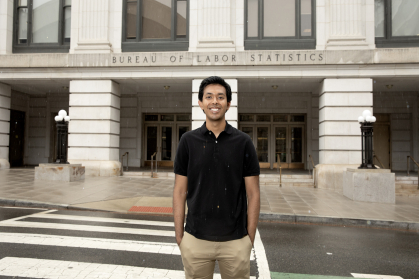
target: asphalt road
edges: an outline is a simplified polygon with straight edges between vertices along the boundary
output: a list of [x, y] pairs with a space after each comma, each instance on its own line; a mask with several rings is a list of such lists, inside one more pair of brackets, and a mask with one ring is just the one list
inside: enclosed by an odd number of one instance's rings
[[[0, 278], [29, 277], [56, 278], [53, 276], [68, 276], [62, 278], [83, 278], [87, 276], [101, 276], [111, 278], [129, 278], [128, 274], [138, 274], [163, 278], [178, 278], [183, 275], [181, 258], [175, 243], [172, 217], [79, 211], [51, 211], [0, 207]], [[354, 277], [350, 274], [374, 274], [400, 276], [395, 278], [419, 278], [419, 234], [399, 231], [326, 226], [284, 224], [272, 222], [260, 222], [258, 228], [262, 244], [255, 244], [256, 258], [251, 261], [251, 276], [256, 279], [268, 266], [272, 278], [321, 278], [328, 276]], [[268, 265], [263, 264], [266, 259]]]

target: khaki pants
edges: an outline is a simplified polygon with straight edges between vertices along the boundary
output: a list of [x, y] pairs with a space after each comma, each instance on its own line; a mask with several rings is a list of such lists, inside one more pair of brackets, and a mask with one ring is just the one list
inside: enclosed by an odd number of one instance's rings
[[233, 278], [237, 279], [250, 277], [250, 254], [252, 246], [249, 236], [246, 236], [241, 239], [223, 242], [215, 242], [198, 239], [191, 235], [185, 232], [182, 240], [180, 244], [180, 249], [185, 272], [185, 279], [204, 279], [213, 278], [214, 269], [216, 259], [218, 262], [222, 278], [225, 279]]

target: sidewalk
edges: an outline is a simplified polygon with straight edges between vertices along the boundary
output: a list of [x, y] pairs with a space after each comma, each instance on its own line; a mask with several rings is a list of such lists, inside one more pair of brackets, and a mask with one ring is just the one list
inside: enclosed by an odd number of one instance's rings
[[[26, 206], [76, 209], [83, 208], [121, 212], [125, 213], [134, 212], [145, 212], [163, 214], [171, 213], [173, 184], [175, 180], [169, 179], [162, 179], [123, 177], [86, 177], [85, 181], [68, 182], [34, 181], [34, 169], [8, 169], [0, 171], [0, 205]], [[309, 188], [268, 186], [261, 186], [261, 219], [301, 223], [326, 223], [340, 225], [371, 226], [419, 231], [419, 197], [396, 197], [396, 204], [387, 204], [355, 202], [345, 197], [340, 193], [329, 190]]]

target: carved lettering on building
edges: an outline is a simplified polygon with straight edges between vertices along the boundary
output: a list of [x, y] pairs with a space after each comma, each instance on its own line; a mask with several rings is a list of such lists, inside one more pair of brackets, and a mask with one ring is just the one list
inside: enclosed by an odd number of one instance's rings
[[133, 54], [127, 53], [117, 54], [113, 54], [112, 59], [112, 66], [173, 66], [218, 65], [286, 65], [293, 64], [297, 65], [312, 64], [325, 64], [325, 56], [323, 51], [259, 51], [243, 51], [245, 52], [225, 53], [194, 53], [190, 52], [178, 53], [149, 53], [145, 54], [137, 53]]

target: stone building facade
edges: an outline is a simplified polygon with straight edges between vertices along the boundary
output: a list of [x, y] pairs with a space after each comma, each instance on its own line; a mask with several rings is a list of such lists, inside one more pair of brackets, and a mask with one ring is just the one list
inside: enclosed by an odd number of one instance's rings
[[147, 166], [154, 151], [161, 166], [172, 166], [180, 135], [203, 124], [205, 116], [199, 108], [197, 95], [200, 80], [215, 74], [227, 79], [233, 90], [232, 107], [226, 116], [229, 123], [251, 136], [257, 150], [261, 168], [277, 168], [278, 156], [284, 168], [311, 169], [311, 157], [320, 176], [319, 187], [330, 188], [341, 187], [341, 172], [349, 166], [358, 166], [361, 161], [361, 144], [358, 117], [367, 108], [377, 117], [374, 137], [375, 153], [386, 168], [405, 172], [407, 155], [419, 159], [419, 92], [419, 1], [413, 0], [101, 0], [1, 0], [0, 5], [0, 168], [53, 162], [55, 155], [55, 134], [54, 117], [61, 108], [67, 110], [71, 118], [68, 140], [70, 163], [83, 163], [88, 175], [110, 176], [119, 174], [121, 154], [129, 152], [129, 167]]

